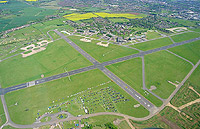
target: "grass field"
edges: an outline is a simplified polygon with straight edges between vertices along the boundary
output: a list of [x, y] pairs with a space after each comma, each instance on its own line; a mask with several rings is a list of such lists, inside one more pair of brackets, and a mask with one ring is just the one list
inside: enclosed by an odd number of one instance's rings
[[[105, 125], [105, 124], [109, 123], [113, 123], [113, 121], [115, 121], [117, 119], [123, 119], [123, 117], [108, 115], [101, 115], [103, 116], [99, 116], [91, 117], [87, 119], [83, 119], [82, 122], [86, 125], [88, 125], [95, 129], [102, 129], [106, 128]], [[116, 125], [116, 127], [118, 127], [120, 129], [130, 129], [130, 128], [126, 121], [124, 121], [119, 124], [121, 125]]]
[[167, 82], [170, 81], [176, 84], [176, 81], [181, 82], [188, 73], [192, 68], [192, 65], [185, 61], [165, 51], [161, 51], [159, 52], [158, 52], [151, 54], [145, 56], [145, 68], [146, 84], [147, 88], [150, 88], [152, 86], [156, 86], [157, 89], [153, 90], [153, 92], [160, 96], [162, 98], [167, 99], [171, 93], [172, 93], [175, 88], [175, 86]]
[[19, 43], [20, 44], [27, 43], [27, 42], [35, 40], [42, 38], [45, 38], [45, 35], [44, 35], [38, 30], [32, 26], [30, 26], [19, 30], [13, 31], [15, 32], [8, 33], [8, 37], [4, 39], [3, 40], [1, 43], [2, 44], [8, 44], [8, 43], [12, 45], [13, 44], [17, 45], [18, 41]]
[[189, 40], [195, 38], [200, 37], [200, 34], [195, 32], [187, 32], [189, 33], [185, 33], [177, 35], [171, 36], [172, 39], [176, 42], [181, 42], [187, 40]]
[[44, 17], [48, 15], [52, 15], [57, 11], [55, 10], [49, 9], [45, 9], [37, 7], [36, 7], [29, 5], [22, 1], [16, 1], [12, 0], [14, 1], [9, 1], [7, 4], [0, 6], [0, 10], [7, 9], [9, 13], [9, 17], [4, 17], [0, 18], [0, 32], [13, 28], [21, 26], [29, 23], [35, 21], [40, 20], [46, 18]]
[[67, 29], [71, 28], [69, 29], [73, 29], [71, 26], [67, 25], [66, 25], [62, 22], [66, 19], [62, 18], [58, 18], [60, 19], [50, 20], [45, 22], [37, 23], [39, 24], [34, 24], [33, 27], [40, 31], [44, 34], [46, 35], [49, 30], [59, 29], [58, 30], [60, 29], [63, 30], [66, 28]]
[[3, 129], [17, 129], [19, 128], [15, 128], [9, 125], [5, 126], [4, 125]]
[[171, 40], [168, 38], [160, 38], [162, 39], [158, 39], [150, 41], [140, 43], [133, 45], [130, 46], [136, 48], [137, 48], [137, 49], [145, 51], [157, 48], [164, 46], [166, 46], [172, 44]]
[[138, 51], [131, 49], [123, 47], [117, 46], [118, 45], [109, 44], [109, 47], [105, 47], [97, 45], [95, 44], [99, 42], [100, 41], [92, 41], [92, 43], [88, 43], [80, 41], [81, 37], [75, 36], [68, 36], [69, 40], [70, 39], [84, 50], [89, 54], [100, 62], [103, 62], [108, 61], [114, 59], [118, 59], [116, 58], [123, 57], [129, 55], [138, 53]]
[[[119, 103], [118, 105], [116, 102], [116, 106], [119, 112], [133, 116], [138, 117], [143, 117], [147, 115], [148, 115], [148, 111], [143, 107], [141, 106], [137, 108], [135, 108], [132, 106], [139, 103], [135, 100], [119, 87], [115, 83], [111, 82], [107, 84], [103, 85], [100, 86], [100, 84], [110, 81], [110, 79], [108, 78], [102, 73], [98, 70], [93, 70], [91, 71], [85, 72], [80, 74], [71, 76], [71, 80], [70, 82], [68, 78], [65, 78], [46, 83], [38, 86], [28, 88], [6, 94], [5, 97], [10, 115], [12, 120], [16, 123], [21, 124], [30, 124], [35, 121], [35, 119], [37, 116], [38, 110], [40, 110], [39, 113], [42, 114], [48, 111], [47, 108], [52, 105], [56, 105], [63, 102], [63, 101], [70, 100], [71, 105], [70, 103], [68, 110], [69, 112], [76, 116], [83, 112], [83, 110], [81, 110], [75, 105], [79, 104], [72, 101], [70, 99], [74, 100], [76, 96], [72, 97], [71, 95], [75, 95], [77, 93], [84, 91], [88, 92], [111, 86], [117, 91], [121, 93], [125, 98], [129, 99], [129, 101]], [[11, 106], [16, 103], [19, 105], [15, 106]], [[88, 78], [90, 78], [90, 81], [87, 81]], [[88, 89], [88, 88], [92, 88], [93, 89]], [[95, 86], [99, 85], [99, 87]], [[83, 80], [81, 81], [78, 80]], [[103, 95], [102, 98], [104, 97]]]
[[2, 102], [0, 97], [0, 128], [6, 121], [6, 119], [3, 107]]
[[121, 122], [118, 126], [119, 129], [125, 129], [123, 128], [127, 129], [131, 129], [131, 128], [125, 120]]
[[193, 42], [183, 45], [168, 49], [171, 51], [179, 55], [180, 56], [185, 58], [192, 62], [194, 64], [196, 64], [200, 59], [200, 48], [199, 50], [200, 46], [200, 42], [199, 40], [194, 42]]
[[73, 70], [91, 65], [91, 63], [74, 49], [63, 40], [58, 40], [48, 45], [46, 50], [42, 51], [38, 53], [22, 59], [21, 55], [11, 58], [0, 63], [0, 69], [1, 73], [0, 76], [0, 80], [2, 87], [6, 87], [11, 86], [18, 84], [41, 78], [41, 74], [45, 74], [45, 77], [65, 72], [64, 68], [67, 68], [68, 71]]
[[147, 32], [147, 36], [146, 34], [148, 40], [157, 38], [161, 37], [159, 33], [155, 32]]
[[115, 23], [119, 23], [128, 22], [129, 20], [128, 19], [118, 18], [109, 18], [110, 21]]
[[155, 128], [170, 129], [171, 129], [170, 126], [163, 121], [161, 119], [160, 114], [157, 115], [153, 117], [148, 120], [144, 121], [136, 121], [130, 120], [131, 123], [135, 128], [140, 129], [151, 128], [149, 127]]
[[200, 105], [200, 104], [196, 105], [192, 110], [186, 111], [183, 112], [186, 113], [188, 115], [192, 114], [193, 115], [189, 116], [193, 118], [193, 120], [190, 120], [185, 116], [181, 113], [179, 113], [170, 107], [166, 107], [163, 111], [162, 110], [160, 114], [164, 117], [172, 122], [173, 122], [178, 126], [181, 128], [193, 128], [197, 129], [199, 127], [199, 123], [197, 122], [198, 120], [198, 109]]
[[142, 95], [153, 103], [158, 107], [162, 105], [162, 101], [161, 101], [152, 95], [150, 94], [146, 94], [144, 90], [142, 88], [142, 62], [141, 58], [136, 58], [134, 59], [133, 59], [122, 62], [107, 66], [107, 68], [113, 72], [113, 73], [119, 77]]
[[61, 38], [58, 34], [53, 31], [50, 31], [49, 33], [52, 37], [54, 40]]
[[196, 26], [198, 22], [198, 21], [193, 20], [189, 20], [174, 18], [162, 18], [164, 19], [172, 22], [176, 22], [183, 26], [189, 27], [190, 26], [196, 27]]
[[83, 122], [87, 122], [89, 125], [93, 125], [93, 128], [96, 124], [98, 126], [99, 125], [103, 125], [107, 123], [112, 122], [117, 119], [121, 119], [124, 117], [109, 115], [103, 115], [101, 116], [90, 117], [87, 119], [83, 119]]
[[195, 92], [190, 89], [189, 90], [189, 86], [193, 87], [195, 91], [196, 90], [199, 94], [200, 92], [200, 81], [199, 83], [200, 73], [199, 75], [200, 71], [200, 67], [197, 67], [197, 68], [192, 74], [187, 81], [182, 87], [179, 91], [173, 98], [171, 101], [171, 102], [173, 105], [178, 107], [182, 105], [195, 100], [199, 98], [199, 97]]
[[200, 32], [200, 27], [198, 27], [196, 28], [190, 30], [197, 32]]
[[[136, 128], [147, 128], [151, 127], [158, 128], [170, 129], [175, 128], [184, 128], [184, 129], [188, 128], [192, 128], [197, 129], [199, 126], [198, 120], [199, 112], [198, 114], [198, 109], [200, 105], [200, 104], [195, 104], [188, 108], [188, 106], [183, 112], [179, 113], [170, 107], [165, 107], [160, 113], [148, 120], [144, 121], [133, 121], [131, 120], [132, 125]], [[185, 113], [193, 118], [193, 120], [190, 120], [183, 115], [182, 113]]]

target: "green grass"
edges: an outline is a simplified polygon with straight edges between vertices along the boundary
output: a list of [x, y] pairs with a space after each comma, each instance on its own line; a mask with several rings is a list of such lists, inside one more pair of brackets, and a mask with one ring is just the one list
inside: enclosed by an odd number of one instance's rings
[[91, 63], [74, 49], [63, 40], [58, 40], [48, 45], [46, 50], [40, 52], [25, 58], [22, 58], [21, 55], [11, 58], [0, 63], [0, 69], [1, 73], [0, 76], [0, 80], [2, 87], [6, 87], [27, 82], [33, 80], [41, 78], [41, 74], [45, 74], [45, 77], [65, 72], [64, 68], [67, 68], [68, 71], [74, 70], [79, 68], [84, 67], [91, 65]]
[[6, 119], [3, 107], [1, 99], [0, 100], [0, 128], [6, 121]]
[[17, 129], [19, 128], [15, 128], [9, 125], [5, 126], [4, 125], [3, 129]]
[[24, 54], [27, 54], [32, 52], [32, 50], [31, 50], [24, 52]]
[[27, 4], [23, 2], [17, 1], [9, 1], [9, 3], [4, 5], [0, 6], [0, 10], [4, 10], [4, 9], [8, 10], [9, 13], [8, 14], [13, 16], [6, 19], [3, 18], [5, 17], [0, 18], [0, 23], [3, 23], [0, 26], [0, 32], [3, 31], [13, 28], [21, 26], [29, 23], [35, 21], [42, 20], [48, 15], [53, 15], [56, 11], [57, 10], [49, 9], [45, 9], [37, 7], [32, 6]]
[[[175, 95], [171, 101], [171, 104], [177, 107], [179, 107], [185, 104], [195, 100], [199, 98], [199, 97], [195, 92], [190, 89], [189, 90], [189, 86], [193, 86], [188, 82], [187, 82], [183, 85], [185, 86], [182, 86], [178, 93]], [[194, 88], [195, 90], [197, 89], [195, 88]], [[197, 86], [199, 86], [198, 84]]]
[[97, 45], [95, 44], [99, 42], [100, 41], [92, 41], [92, 43], [87, 43], [80, 41], [81, 37], [75, 36], [68, 36], [68, 38], [72, 40], [74, 42], [89, 54], [100, 62], [103, 62], [115, 59], [129, 55], [138, 53], [138, 51], [124, 47], [116, 46], [118, 45], [109, 44], [109, 47], [105, 47]]
[[58, 34], [53, 31], [50, 31], [49, 33], [52, 37], [54, 40], [61, 38]]
[[87, 119], [83, 119], [83, 122], [87, 122], [88, 124], [97, 125], [103, 125], [107, 123], [112, 122], [117, 119], [121, 119], [124, 117], [109, 115], [102, 115], [100, 116], [90, 117]]
[[63, 127], [64, 129], [67, 128], [67, 129], [70, 128], [76, 128], [75, 124], [79, 124], [79, 121], [77, 120], [73, 120], [75, 121], [69, 121], [63, 122]]
[[118, 126], [119, 129], [131, 129], [131, 128], [125, 120], [121, 122]]
[[189, 60], [194, 64], [196, 64], [200, 59], [200, 48], [199, 50], [200, 46], [200, 42], [199, 40], [194, 42], [193, 42], [179, 46], [172, 48], [168, 49], [171, 51], [177, 54], [182, 57], [184, 57], [184, 58]]
[[188, 20], [173, 18], [163, 18], [172, 22], [176, 22], [180, 25], [179, 26], [191, 27], [190, 26], [196, 27], [198, 22], [199, 21], [192, 20]]
[[40, 120], [42, 122], [46, 122], [51, 120], [51, 117], [45, 117]]
[[200, 73], [199, 75], [200, 71], [200, 67], [198, 66], [196, 70], [193, 72], [191, 76], [188, 80], [188, 81], [193, 88], [199, 93], [200, 93], [200, 87], [199, 89], [200, 83], [199, 79], [200, 77]]
[[[171, 129], [169, 125], [163, 121], [161, 120], [160, 113], [157, 115], [156, 115], [148, 120], [144, 121], [136, 121], [130, 120], [131, 123], [135, 128], [140, 129], [151, 128], [149, 127], [156, 128], [167, 129]], [[169, 122], [171, 122], [170, 120]]]
[[60, 29], [62, 30], [67, 29], [67, 31], [69, 27], [71, 31], [72, 29], [73, 31], [73, 27], [69, 26], [70, 25], [66, 25], [62, 22], [66, 19], [62, 18], [58, 18], [60, 19], [51, 20], [44, 22], [43, 22], [36, 24], [32, 25], [33, 27], [41, 32], [46, 35], [47, 35], [47, 33], [48, 31], [58, 29], [58, 30]]
[[[123, 117], [110, 115], [103, 115], [101, 116], [90, 117], [86, 119], [82, 119], [81, 123], [82, 122], [85, 126], [86, 127], [88, 127], [88, 125], [92, 126], [93, 129], [103, 129], [107, 128], [105, 126], [105, 124], [110, 123], [114, 123], [112, 122], [118, 119], [123, 119]], [[123, 121], [119, 124], [121, 125], [114, 125], [116, 126], [120, 129], [130, 129], [130, 128], [126, 121]]]
[[177, 35], [171, 36], [172, 39], [176, 42], [180, 42], [188, 40], [195, 38], [200, 37], [200, 34], [199, 33], [191, 32], [187, 32], [189, 33], [185, 33]]
[[[198, 105], [194, 104], [194, 106], [196, 105], [196, 107], [193, 108], [188, 111], [182, 111], [186, 114], [193, 118], [193, 120], [190, 120], [185, 117], [187, 116], [185, 116], [181, 113], [179, 113], [172, 108], [170, 107], [165, 107], [163, 111], [162, 110], [160, 114], [164, 117], [170, 121], [174, 123], [181, 128], [192, 128], [197, 129], [199, 127], [199, 123], [195, 121], [198, 120], [199, 112], [198, 114], [198, 109], [200, 105], [197, 103]], [[191, 114], [193, 115], [190, 115]]]
[[195, 91], [196, 90], [199, 94], [200, 92], [200, 82], [199, 80], [200, 76], [199, 72], [200, 74], [200, 68], [198, 65], [197, 69], [196, 69], [185, 83], [178, 92], [173, 98], [171, 101], [171, 102], [173, 105], [178, 107], [182, 105], [195, 100], [199, 98], [199, 97], [195, 92], [190, 89], [189, 90], [189, 86], [193, 87]]
[[158, 39], [150, 41], [140, 43], [133, 45], [130, 46], [136, 48], [137, 48], [137, 49], [145, 51], [157, 48], [164, 46], [166, 46], [172, 44], [171, 40], [168, 38], [160, 38], [162, 39]]
[[116, 23], [130, 22], [129, 21], [128, 19], [120, 18], [109, 18], [110, 21]]
[[198, 27], [196, 28], [190, 30], [197, 32], [200, 32], [200, 27]]
[[166, 129], [177, 128], [185, 128], [183, 129], [192, 128], [196, 129], [199, 127], [198, 118], [198, 109], [200, 105], [198, 102], [190, 107], [185, 108], [183, 111], [183, 113], [185, 113], [194, 119], [192, 120], [190, 120], [185, 117], [182, 113], [179, 113], [170, 107], [166, 107], [158, 114], [148, 120], [144, 121], [133, 121], [131, 120], [132, 125], [136, 128], [138, 128], [140, 129], [153, 127], [154, 128], [162, 128]]
[[167, 82], [170, 81], [176, 83], [175, 81], [181, 82], [188, 73], [192, 68], [192, 65], [185, 61], [165, 51], [162, 51], [158, 52], [151, 54], [145, 56], [145, 67], [146, 85], [148, 89], [149, 87], [153, 85], [157, 87], [157, 89], [152, 91], [162, 98], [167, 99], [172, 92], [174, 91], [175, 87], [175, 86]]
[[159, 33], [155, 32], [147, 32], [147, 34], [146, 35], [148, 40], [157, 38], [161, 37]]
[[153, 96], [154, 95], [148, 94], [148, 95], [143, 92], [145, 92], [142, 88], [142, 62], [141, 58], [136, 58], [134, 59], [133, 59], [122, 62], [107, 66], [107, 68], [113, 72], [113, 73], [119, 77], [134, 89], [157, 106], [159, 106], [158, 107], [162, 105], [162, 101]]
[[[56, 105], [63, 102], [64, 101], [68, 100], [68, 96], [75, 94], [82, 91], [86, 91], [90, 90], [88, 88], [94, 87], [100, 84], [110, 81], [110, 79], [108, 78], [102, 73], [98, 70], [93, 70], [91, 71], [85, 72], [80, 74], [71, 76], [71, 80], [70, 82], [68, 78], [65, 78], [57, 80], [36, 86], [24, 89], [17, 91], [11, 92], [5, 95], [5, 97], [10, 115], [10, 116], [13, 121], [14, 122], [18, 124], [30, 124], [34, 122], [38, 112], [38, 110], [40, 110], [40, 114], [47, 112], [47, 108], [52, 105], [52, 102], [55, 101], [54, 105]], [[132, 106], [139, 103], [135, 100], [119, 87], [114, 83], [112, 82], [105, 85], [94, 88], [91, 90], [95, 90], [110, 86], [111, 86], [117, 91], [121, 93], [125, 98], [129, 99], [129, 101], [120, 103], [116, 106], [119, 112], [136, 117], [143, 117], [147, 115], [148, 115], [148, 111], [143, 107], [141, 106], [137, 108], [135, 108]], [[74, 104], [69, 107], [68, 111], [75, 116], [80, 114], [80, 113], [84, 111], [78, 110], [80, 109], [75, 106], [78, 104]], [[18, 105], [16, 106], [10, 106], [16, 103], [17, 101]], [[71, 100], [70, 103], [74, 103]], [[90, 81], [87, 80], [89, 77]], [[28, 108], [28, 111], [24, 111], [27, 110]]]

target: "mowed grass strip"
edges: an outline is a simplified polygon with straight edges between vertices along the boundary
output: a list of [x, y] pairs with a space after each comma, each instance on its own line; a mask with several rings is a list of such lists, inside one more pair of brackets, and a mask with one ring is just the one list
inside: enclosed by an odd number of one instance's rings
[[50, 31], [49, 34], [53, 39], [54, 40], [61, 38], [58, 34], [53, 31]]
[[162, 101], [150, 94], [146, 94], [144, 90], [142, 89], [143, 85], [142, 80], [142, 62], [141, 58], [137, 58], [133, 59], [122, 62], [107, 66], [107, 68], [129, 85], [138, 92], [154, 104], [158, 107], [160, 107], [162, 105]]
[[131, 48], [122, 47], [115, 45], [111, 44], [110, 43], [108, 47], [106, 47], [100, 46], [95, 44], [101, 41], [94, 40], [90, 43], [87, 43], [79, 40], [83, 37], [75, 36], [69, 36], [67, 37], [71, 40], [84, 50], [93, 57], [100, 62], [103, 62], [115, 59], [129, 55], [138, 53], [138, 51], [137, 50], [129, 49]]
[[118, 119], [122, 119], [124, 118], [120, 116], [108, 115], [103, 115], [99, 116], [90, 117], [87, 119], [82, 119], [82, 122], [87, 122], [88, 124], [93, 126], [94, 128], [95, 126], [98, 127], [98, 125], [99, 125], [105, 128], [104, 124], [108, 123], [112, 123], [114, 121]]
[[[62, 101], [66, 101], [68, 95], [69, 96], [85, 90], [88, 90], [88, 88], [95, 87], [91, 89], [93, 90], [99, 89], [111, 86], [117, 91], [121, 93], [125, 98], [129, 99], [129, 101], [116, 104], [116, 106], [119, 112], [122, 113], [132, 116], [137, 117], [143, 117], [148, 115], [149, 113], [143, 106], [137, 107], [139, 108], [134, 108], [134, 105], [139, 103], [135, 100], [118, 86], [115, 83], [111, 82], [105, 85], [97, 87], [96, 86], [103, 83], [110, 81], [110, 79], [103, 74], [100, 70], [96, 69], [94, 70], [88, 71], [83, 73], [71, 76], [71, 82], [68, 78], [64, 78], [49, 82], [36, 86], [24, 89], [17, 91], [11, 92], [5, 95], [5, 97], [10, 115], [12, 121], [18, 124], [31, 124], [36, 121], [35, 120], [35, 119], [39, 109], [42, 113], [42, 111], [47, 110], [48, 107], [52, 105], [52, 101], [56, 101], [55, 102], [54, 104], [60, 104], [58, 103]], [[73, 105], [72, 108], [69, 112], [73, 114], [73, 115], [77, 115], [76, 111], [77, 113], [81, 109], [73, 109]], [[18, 103], [17, 106], [11, 106], [15, 104], [16, 103]], [[61, 101], [58, 100], [62, 99]]]
[[109, 18], [110, 21], [116, 23], [120, 23], [129, 22], [129, 20], [124, 18]]
[[200, 37], [200, 34], [199, 33], [191, 32], [187, 32], [189, 33], [185, 33], [177, 35], [171, 36], [172, 39], [176, 42], [180, 42], [188, 40], [195, 38]]
[[200, 59], [200, 40], [193, 42], [179, 46], [172, 48], [168, 49], [171, 51], [177, 54], [182, 57], [184, 57], [184, 58], [189, 60], [190, 61], [194, 64], [196, 64]]
[[162, 39], [158, 39], [145, 42], [134, 44], [136, 45], [131, 45], [131, 47], [137, 48], [137, 49], [145, 51], [157, 48], [164, 46], [166, 46], [172, 44], [171, 40], [168, 38], [160, 38]]
[[166, 51], [161, 51], [159, 52], [158, 52], [151, 54], [145, 56], [145, 69], [146, 85], [149, 90], [151, 86], [155, 86], [156, 88], [155, 90], [151, 90], [155, 93], [164, 99], [167, 99], [171, 93], [175, 90], [175, 86], [167, 82], [170, 81], [177, 84], [177, 82], [175, 81], [181, 82], [188, 73], [192, 68], [192, 65], [189, 63], [170, 53]]
[[3, 107], [3, 105], [0, 97], [0, 128], [6, 121], [6, 119]]
[[0, 63], [0, 72], [1, 70], [0, 78], [0, 82], [3, 88], [23, 83], [41, 78], [42, 73], [46, 77], [65, 72], [64, 67], [68, 71], [74, 70], [80, 68], [92, 65], [89, 61], [69, 45], [63, 40], [59, 40], [48, 44], [48, 45], [46, 50], [40, 52], [25, 58], [22, 58], [22, 54], [15, 57], [11, 58]]
[[162, 36], [158, 33], [156, 32], [155, 32], [147, 32], [147, 36], [146, 34], [148, 40], [158, 38]]

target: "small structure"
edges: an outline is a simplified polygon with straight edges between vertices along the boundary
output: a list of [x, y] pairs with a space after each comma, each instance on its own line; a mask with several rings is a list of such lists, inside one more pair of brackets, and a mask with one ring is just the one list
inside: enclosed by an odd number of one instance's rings
[[124, 39], [121, 37], [117, 37], [116, 41], [119, 42], [124, 42]]

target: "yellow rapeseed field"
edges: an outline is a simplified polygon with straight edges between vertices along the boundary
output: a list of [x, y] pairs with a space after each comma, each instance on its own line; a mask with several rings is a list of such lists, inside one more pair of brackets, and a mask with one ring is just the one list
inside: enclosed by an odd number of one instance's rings
[[89, 19], [93, 17], [98, 17], [98, 16], [92, 13], [81, 14], [77, 13], [72, 13], [74, 14], [65, 15], [64, 18], [74, 21], [82, 20], [85, 19]]
[[0, 1], [0, 3], [7, 3], [9, 1]]
[[74, 13], [67, 15], [64, 16], [64, 18], [74, 21], [82, 20], [85, 19], [89, 19], [93, 17], [104, 17], [102, 18], [109, 17], [122, 17], [130, 19], [141, 18], [142, 18], [142, 16], [134, 15], [136, 14], [122, 13], [105, 13], [101, 12], [103, 13], [93, 13], [95, 14], [91, 13], [80, 14], [78, 13]]
[[39, 1], [37, 0], [24, 0], [27, 1]]
[[122, 17], [130, 19], [141, 18], [143, 17], [139, 16], [138, 16], [134, 14], [124, 13], [111, 13], [113, 14], [109, 13], [94, 13], [97, 15], [104, 18], [107, 17]]

